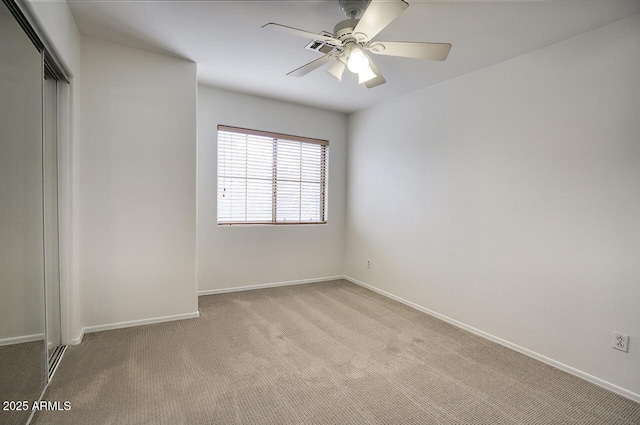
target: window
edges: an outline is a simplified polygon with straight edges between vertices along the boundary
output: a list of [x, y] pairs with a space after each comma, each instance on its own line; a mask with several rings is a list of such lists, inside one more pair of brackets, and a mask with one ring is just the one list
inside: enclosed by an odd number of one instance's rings
[[218, 224], [301, 224], [326, 223], [326, 197], [328, 141], [218, 125]]

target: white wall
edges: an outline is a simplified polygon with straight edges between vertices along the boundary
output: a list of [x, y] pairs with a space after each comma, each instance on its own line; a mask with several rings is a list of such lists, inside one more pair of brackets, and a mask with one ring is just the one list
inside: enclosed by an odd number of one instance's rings
[[[640, 14], [613, 24], [514, 59], [353, 114], [349, 122], [349, 141], [346, 273], [353, 278], [494, 335], [626, 389], [640, 395], [640, 88]], [[611, 349], [613, 329], [632, 335], [629, 354]], [[366, 259], [371, 259], [374, 267], [366, 270]]]
[[[198, 95], [198, 283], [200, 292], [235, 287], [313, 279], [335, 276], [343, 274], [346, 143], [346, 116], [339, 113], [217, 89], [200, 85]], [[283, 133], [329, 140], [329, 156], [328, 223], [324, 225], [258, 226], [216, 226], [217, 213], [216, 146], [218, 124]]]
[[197, 299], [195, 275], [196, 161], [196, 64], [185, 60], [82, 37], [82, 70], [81, 95], [82, 117], [79, 180], [79, 249], [80, 279], [83, 290], [83, 308], [84, 326], [95, 329], [109, 324], [193, 313], [197, 311]]
[[60, 273], [61, 333], [63, 344], [80, 342], [82, 330], [81, 303], [81, 290], [78, 274], [77, 249], [78, 227], [77, 219], [78, 173], [78, 152], [80, 140], [80, 34], [68, 7], [66, 1], [53, 2], [25, 1], [27, 9], [46, 43], [60, 61], [70, 76], [69, 84], [59, 84], [58, 123], [58, 173], [59, 185], [58, 200], [60, 212], [59, 219], [60, 238], [59, 243]]

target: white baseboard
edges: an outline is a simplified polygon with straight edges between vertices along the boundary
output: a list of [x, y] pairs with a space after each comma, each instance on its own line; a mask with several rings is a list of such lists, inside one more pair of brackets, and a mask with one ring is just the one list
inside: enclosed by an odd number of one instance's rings
[[328, 281], [342, 279], [345, 277], [339, 274], [339, 276], [335, 276], [298, 280], [281, 282], [261, 284], [237, 287], [232, 287], [219, 289], [205, 290], [198, 291], [198, 296], [202, 296], [209, 295], [226, 293], [244, 291], [268, 288], [295, 285]]
[[77, 345], [81, 343], [84, 337], [85, 330], [86, 329], [82, 328], [79, 335], [74, 338], [71, 339], [70, 342], [71, 345]]
[[364, 287], [389, 298], [432, 316], [477, 335], [535, 359], [575, 376], [583, 379], [613, 392], [637, 402], [640, 402], [640, 395], [621, 387], [560, 362], [518, 345], [456, 320], [385, 291], [345, 275], [342, 278], [360, 286]]
[[0, 339], [0, 346], [3, 346], [23, 343], [41, 340], [43, 341], [45, 337], [44, 332], [39, 334], [27, 335]]
[[199, 317], [199, 310], [194, 312], [174, 315], [129, 321], [98, 325], [84, 327], [80, 336], [80, 341], [85, 333], [89, 333], [131, 327], [165, 322]]

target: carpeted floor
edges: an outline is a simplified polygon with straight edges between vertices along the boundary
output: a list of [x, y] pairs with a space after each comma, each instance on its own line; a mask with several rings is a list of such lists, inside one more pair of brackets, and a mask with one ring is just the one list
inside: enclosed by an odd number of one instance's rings
[[161, 424], [432, 424], [640, 424], [640, 405], [589, 383], [345, 281], [337, 281], [200, 297], [201, 318], [88, 334], [81, 345], [69, 347], [45, 398], [49, 400], [71, 401], [71, 411], [37, 412], [34, 424], [94, 425]]
[[[0, 402], [3, 403], [0, 409], [0, 425], [23, 425], [28, 418], [33, 401], [38, 399], [42, 392], [46, 381], [45, 370], [45, 342], [41, 340], [3, 346], [0, 346]], [[14, 406], [4, 405], [5, 401], [28, 401], [28, 410], [13, 410]]]

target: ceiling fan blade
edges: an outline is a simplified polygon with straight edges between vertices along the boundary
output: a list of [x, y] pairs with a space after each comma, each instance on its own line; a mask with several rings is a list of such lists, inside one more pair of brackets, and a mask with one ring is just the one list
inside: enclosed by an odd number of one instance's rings
[[372, 0], [358, 23], [352, 32], [358, 41], [370, 40], [374, 37], [401, 14], [408, 7], [408, 3], [402, 0]]
[[342, 42], [337, 39], [303, 30], [298, 29], [275, 23], [268, 23], [262, 26], [262, 28], [265, 28], [304, 38], [312, 40], [320, 40], [329, 42], [337, 46], [341, 46]]
[[395, 56], [411, 58], [436, 60], [437, 61], [443, 61], [447, 58], [452, 46], [450, 43], [407, 42], [375, 42], [365, 47], [371, 52], [380, 55]]
[[369, 61], [370, 67], [374, 74], [376, 74], [376, 77], [372, 79], [365, 82], [364, 84], [365, 84], [367, 88], [372, 88], [383, 84], [387, 82], [373, 61], [369, 57]]
[[289, 76], [301, 77], [314, 70], [326, 64], [335, 59], [335, 56], [329, 55], [325, 55], [294, 70], [286, 74]]

